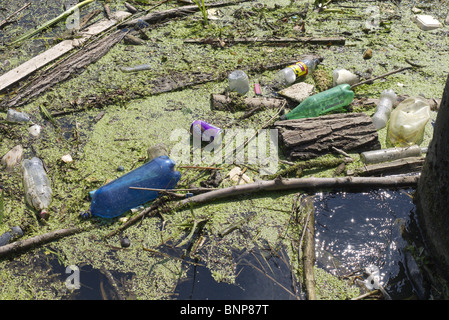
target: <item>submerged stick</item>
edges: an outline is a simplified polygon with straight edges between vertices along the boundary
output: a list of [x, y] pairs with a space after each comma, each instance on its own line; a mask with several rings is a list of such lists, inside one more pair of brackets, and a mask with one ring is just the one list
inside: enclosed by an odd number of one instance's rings
[[74, 11], [94, 1], [95, 0], [86, 0], [70, 8], [61, 14], [57, 17], [47, 22], [40, 26], [36, 29], [20, 37], [11, 43], [11, 44], [15, 44], [32, 37], [38, 33], [50, 27], [74, 13]]
[[10, 22], [11, 18], [19, 13], [31, 5], [31, 3], [28, 3], [26, 4], [11, 14], [3, 20], [0, 23], [0, 28], [4, 27], [2, 26]]

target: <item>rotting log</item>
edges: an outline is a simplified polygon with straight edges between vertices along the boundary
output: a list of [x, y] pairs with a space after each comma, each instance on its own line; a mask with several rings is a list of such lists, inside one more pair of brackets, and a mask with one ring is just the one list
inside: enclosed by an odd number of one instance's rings
[[449, 78], [448, 76], [438, 114], [435, 122], [433, 138], [429, 145], [422, 171], [415, 198], [416, 200], [418, 221], [421, 227], [424, 239], [430, 253], [444, 278], [449, 281], [449, 234], [448, 230], [449, 222], [449, 116]]
[[320, 156], [329, 153], [333, 153], [335, 147], [344, 151], [362, 152], [369, 150], [376, 150], [381, 148], [377, 132], [370, 117], [364, 113], [337, 113], [339, 114], [326, 115], [314, 118], [309, 118], [278, 121], [273, 126], [279, 130], [284, 149], [285, 155], [290, 159], [298, 159], [305, 160]]

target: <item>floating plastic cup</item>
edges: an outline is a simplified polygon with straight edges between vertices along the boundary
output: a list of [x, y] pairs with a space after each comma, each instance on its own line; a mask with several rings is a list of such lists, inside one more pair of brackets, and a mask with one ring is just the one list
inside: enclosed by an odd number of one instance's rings
[[222, 130], [221, 129], [201, 120], [195, 120], [192, 124], [190, 130], [191, 134], [196, 138], [200, 139], [205, 142], [210, 142], [214, 141], [217, 136], [221, 134]]
[[248, 77], [244, 71], [240, 70], [235, 70], [228, 76], [229, 86], [231, 91], [235, 91], [242, 95], [246, 94], [249, 90], [249, 81]]

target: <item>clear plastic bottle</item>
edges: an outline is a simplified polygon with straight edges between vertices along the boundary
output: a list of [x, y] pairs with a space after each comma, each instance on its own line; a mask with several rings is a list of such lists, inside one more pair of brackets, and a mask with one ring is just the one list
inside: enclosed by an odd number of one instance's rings
[[96, 190], [93, 194], [90, 209], [90, 215], [106, 218], [113, 218], [121, 215], [127, 211], [153, 200], [159, 196], [159, 191], [140, 190], [136, 188], [173, 189], [179, 181], [181, 176], [180, 172], [174, 170], [175, 162], [167, 156], [160, 156], [131, 171]]
[[376, 109], [375, 113], [372, 118], [376, 130], [383, 129], [386, 125], [390, 116], [392, 108], [397, 99], [397, 96], [393, 90], [389, 89], [390, 90], [384, 90], [381, 94], [379, 102]]
[[41, 218], [45, 219], [49, 216], [47, 211], [52, 199], [52, 191], [50, 182], [44, 169], [42, 161], [38, 157], [34, 157], [30, 160], [26, 159], [22, 161], [23, 177], [23, 181], [25, 192], [25, 198], [28, 204], [39, 211]]
[[7, 112], [6, 119], [6, 121], [11, 122], [31, 122], [31, 120], [30, 116], [26, 113], [24, 112], [20, 112], [13, 109], [9, 108]]
[[354, 98], [354, 92], [350, 88], [350, 84], [342, 84], [309, 97], [288, 113], [280, 117], [281, 120], [285, 120], [315, 117], [340, 110], [345, 106], [350, 104]]
[[318, 58], [306, 58], [302, 60], [279, 71], [276, 75], [276, 82], [284, 86], [292, 84], [298, 80], [304, 79], [307, 75], [312, 73], [321, 60]]
[[408, 98], [401, 102], [391, 113], [388, 129], [388, 138], [391, 145], [398, 147], [402, 147], [421, 143], [423, 138], [425, 127], [430, 117], [430, 106], [427, 100], [419, 96]]
[[14, 226], [16, 227], [11, 227], [11, 231], [8, 231], [1, 235], [0, 236], [0, 246], [2, 246], [6, 245], [12, 241], [14, 239], [20, 237], [24, 234], [22, 228], [18, 226]]
[[235, 91], [242, 95], [246, 94], [249, 90], [249, 79], [247, 75], [244, 71], [240, 70], [235, 70], [229, 74], [228, 79], [229, 86], [231, 91]]

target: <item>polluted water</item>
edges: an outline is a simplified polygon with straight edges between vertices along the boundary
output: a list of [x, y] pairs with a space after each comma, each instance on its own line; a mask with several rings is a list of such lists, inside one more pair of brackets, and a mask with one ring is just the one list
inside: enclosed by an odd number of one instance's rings
[[360, 276], [363, 280], [360, 284], [370, 290], [377, 289], [368, 281], [371, 275], [366, 274], [366, 269], [375, 270], [378, 282], [378, 287], [382, 286], [388, 299], [426, 299], [428, 294], [422, 275], [410, 251], [406, 234], [411, 230], [416, 230], [416, 223], [414, 217], [415, 208], [412, 197], [413, 189], [408, 190], [375, 190], [367, 192], [353, 193], [340, 192], [336, 193], [318, 193], [315, 198], [315, 247], [317, 266], [337, 276], [342, 277]]

